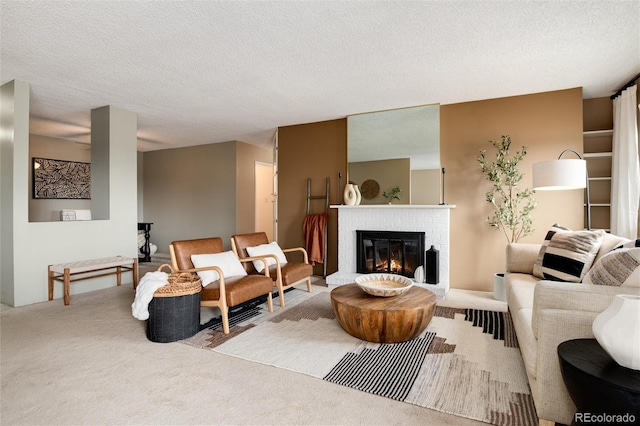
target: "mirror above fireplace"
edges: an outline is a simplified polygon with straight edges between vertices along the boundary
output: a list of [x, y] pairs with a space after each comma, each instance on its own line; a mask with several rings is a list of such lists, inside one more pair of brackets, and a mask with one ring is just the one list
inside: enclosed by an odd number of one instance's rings
[[371, 197], [363, 197], [362, 204], [385, 204], [389, 202], [382, 196], [382, 192], [389, 192], [395, 185], [401, 188], [401, 200], [394, 201], [394, 204], [440, 204], [440, 156], [439, 105], [435, 104], [352, 115], [347, 117], [348, 161], [348, 179], [361, 186], [365, 182], [376, 184], [379, 188], [378, 195]]

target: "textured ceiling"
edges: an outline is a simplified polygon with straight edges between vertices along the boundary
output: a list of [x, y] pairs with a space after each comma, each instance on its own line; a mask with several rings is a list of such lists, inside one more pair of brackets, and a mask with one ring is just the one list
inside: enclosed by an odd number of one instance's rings
[[321, 1], [85, 1], [0, 1], [1, 34], [0, 83], [18, 79], [31, 83], [31, 133], [89, 142], [90, 109], [110, 104], [138, 113], [139, 150], [144, 151], [236, 140], [262, 145], [271, 145], [277, 127], [339, 118], [356, 113], [435, 103], [446, 104], [579, 87], [583, 87], [583, 98], [609, 96], [640, 71], [640, 1], [525, 1], [399, 1], [395, 2]]

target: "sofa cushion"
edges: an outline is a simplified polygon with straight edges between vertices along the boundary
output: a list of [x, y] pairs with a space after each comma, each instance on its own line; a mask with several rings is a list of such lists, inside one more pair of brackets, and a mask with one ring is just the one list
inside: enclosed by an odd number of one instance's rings
[[630, 240], [623, 244], [615, 248], [640, 248], [640, 238], [634, 240]]
[[601, 230], [595, 231], [584, 231], [558, 232], [554, 234], [548, 244], [542, 258], [542, 266], [540, 269], [545, 279], [550, 280], [573, 282], [580, 282], [591, 267], [600, 247], [605, 232]]
[[537, 377], [537, 361], [537, 350], [538, 344], [536, 339], [533, 334], [532, 323], [532, 308], [526, 308], [516, 311], [518, 312], [511, 311], [512, 318], [514, 322], [514, 326], [518, 340], [518, 344], [522, 355], [525, 367], [530, 376]]
[[534, 288], [539, 279], [530, 274], [509, 272], [505, 274], [504, 282], [506, 291], [507, 299], [508, 304], [511, 305], [511, 294], [514, 288], [517, 288], [522, 286]]
[[593, 266], [584, 278], [583, 283], [590, 284], [612, 286], [635, 287], [640, 287], [640, 248], [620, 248], [612, 251], [601, 257]]
[[620, 237], [616, 235], [605, 233], [599, 250], [595, 260], [594, 259], [594, 264], [604, 255], [616, 248], [628, 247], [630, 248], [635, 246], [636, 242], [640, 240], [630, 240], [626, 238]]
[[554, 235], [559, 232], [570, 232], [570, 229], [557, 224], [554, 224], [549, 230], [546, 235], [541, 247], [533, 267], [533, 275], [540, 278], [544, 278], [542, 271], [542, 264], [543, 258], [549, 243], [553, 236]]
[[522, 282], [521, 285], [516, 286], [512, 287], [509, 301], [509, 308], [514, 311], [527, 308], [529, 309], [533, 308], [533, 304], [535, 287], [535, 283], [530, 284]]

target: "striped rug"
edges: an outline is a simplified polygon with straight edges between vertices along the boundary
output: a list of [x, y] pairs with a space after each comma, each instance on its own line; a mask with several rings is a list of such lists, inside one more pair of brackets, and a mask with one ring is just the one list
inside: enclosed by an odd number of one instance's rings
[[509, 313], [442, 307], [438, 306], [429, 327], [417, 338], [403, 343], [385, 344], [366, 342], [351, 336], [342, 329], [335, 319], [328, 291], [310, 293], [297, 289], [286, 294], [287, 307], [270, 314], [264, 305], [255, 304], [236, 311], [232, 317], [230, 335], [224, 335], [216, 322], [183, 343], [256, 362], [302, 373], [344, 386], [451, 414], [497, 425], [537, 425], [538, 421]]

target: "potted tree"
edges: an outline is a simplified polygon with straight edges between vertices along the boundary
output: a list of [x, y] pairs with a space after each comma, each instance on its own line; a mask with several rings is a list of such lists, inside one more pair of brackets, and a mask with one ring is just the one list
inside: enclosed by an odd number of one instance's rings
[[[525, 146], [511, 154], [510, 149], [512, 141], [509, 135], [502, 135], [499, 140], [491, 140], [490, 142], [496, 150], [495, 161], [488, 161], [485, 150], [481, 150], [477, 158], [483, 173], [492, 184], [491, 188], [486, 194], [485, 199], [493, 208], [493, 215], [487, 218], [487, 222], [494, 228], [503, 232], [508, 243], [516, 242], [521, 238], [532, 234], [534, 230], [531, 214], [537, 203], [533, 196], [533, 192], [530, 188], [522, 189], [518, 187], [524, 176], [519, 169], [519, 165], [526, 155], [527, 151]], [[501, 280], [505, 277], [503, 273], [494, 275], [494, 297], [500, 300], [506, 300], [504, 285]]]

